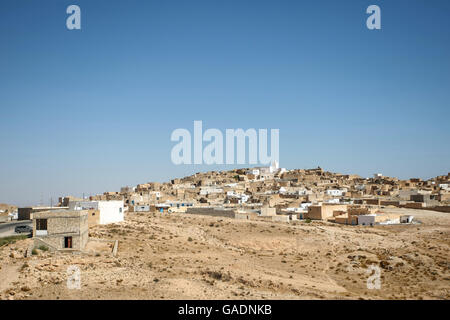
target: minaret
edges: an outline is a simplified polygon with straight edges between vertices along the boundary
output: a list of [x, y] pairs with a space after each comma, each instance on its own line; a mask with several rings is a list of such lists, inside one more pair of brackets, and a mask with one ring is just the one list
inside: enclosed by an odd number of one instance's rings
[[279, 167], [278, 161], [273, 161], [270, 166], [269, 169], [270, 173], [274, 173], [274, 172], [278, 171]]

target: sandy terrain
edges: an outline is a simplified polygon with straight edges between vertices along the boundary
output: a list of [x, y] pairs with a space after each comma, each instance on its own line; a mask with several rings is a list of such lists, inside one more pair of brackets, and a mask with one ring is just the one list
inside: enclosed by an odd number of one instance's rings
[[[43, 252], [25, 259], [24, 254], [31, 239], [23, 240], [0, 248], [0, 299], [7, 299], [450, 299], [450, 214], [429, 211], [405, 209], [383, 209], [388, 211], [412, 214], [423, 223], [418, 225], [363, 227], [347, 226], [321, 222], [287, 224], [258, 221], [247, 221], [180, 214], [128, 214], [126, 221], [120, 224], [92, 227], [89, 236], [101, 239], [119, 240], [118, 254], [115, 258], [110, 254], [111, 245], [89, 243], [90, 254], [54, 254]], [[67, 267], [77, 265], [81, 272], [81, 290], [67, 288]], [[381, 289], [368, 290], [369, 265], [381, 266]]]

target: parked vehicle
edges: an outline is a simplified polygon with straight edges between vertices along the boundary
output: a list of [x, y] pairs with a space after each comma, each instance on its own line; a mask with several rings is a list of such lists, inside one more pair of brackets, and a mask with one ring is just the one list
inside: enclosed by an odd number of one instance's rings
[[15, 227], [15, 233], [28, 233], [32, 232], [33, 228], [27, 225], [20, 225]]

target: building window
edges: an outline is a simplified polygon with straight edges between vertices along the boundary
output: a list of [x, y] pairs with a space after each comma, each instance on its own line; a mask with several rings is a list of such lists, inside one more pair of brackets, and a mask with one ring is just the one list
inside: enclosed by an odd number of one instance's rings
[[119, 213], [122, 213], [122, 208], [119, 208]]
[[72, 248], [72, 238], [71, 236], [69, 237], [64, 237], [64, 248]]
[[47, 219], [36, 219], [36, 230], [47, 230]]

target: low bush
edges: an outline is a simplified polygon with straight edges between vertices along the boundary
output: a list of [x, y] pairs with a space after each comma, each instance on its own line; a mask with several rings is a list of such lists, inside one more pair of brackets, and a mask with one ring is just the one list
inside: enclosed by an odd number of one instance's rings
[[18, 235], [16, 236], [10, 236], [2, 238], [0, 238], [0, 247], [11, 243], [12, 244], [19, 240], [22, 240], [28, 238], [28, 235]]

